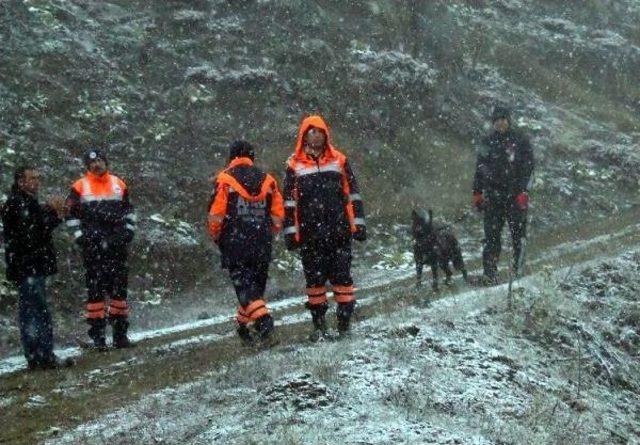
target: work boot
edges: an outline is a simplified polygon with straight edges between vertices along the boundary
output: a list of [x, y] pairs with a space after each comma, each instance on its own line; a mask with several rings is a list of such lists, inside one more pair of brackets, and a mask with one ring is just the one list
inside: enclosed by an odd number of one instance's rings
[[350, 320], [347, 318], [338, 318], [337, 323], [337, 329], [340, 337], [344, 337], [348, 335], [350, 330]]
[[316, 342], [321, 340], [327, 337], [327, 325], [324, 313], [323, 315], [318, 314], [314, 315], [312, 312], [312, 319], [314, 330], [309, 337], [311, 341]]
[[249, 346], [253, 345], [254, 340], [246, 324], [239, 324], [237, 328], [237, 332], [240, 338], [244, 345]]
[[93, 343], [93, 349], [100, 351], [104, 351], [107, 350], [106, 339], [105, 335], [106, 325], [106, 319], [91, 319], [89, 322], [90, 327], [88, 331], [88, 334], [91, 339]]
[[271, 335], [274, 330], [274, 321], [271, 315], [268, 314], [261, 317], [257, 320], [255, 324], [255, 328], [258, 333], [261, 340], [265, 340]]
[[111, 321], [113, 332], [113, 346], [118, 349], [130, 348], [134, 346], [134, 343], [129, 340], [127, 335], [127, 331], [129, 326], [128, 320], [124, 318], [112, 318]]

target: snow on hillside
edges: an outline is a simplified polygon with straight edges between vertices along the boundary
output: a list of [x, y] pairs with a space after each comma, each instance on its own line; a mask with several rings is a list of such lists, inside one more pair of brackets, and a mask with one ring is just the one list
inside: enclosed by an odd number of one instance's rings
[[522, 281], [514, 294], [514, 311], [506, 311], [506, 286], [473, 290], [449, 298], [407, 306], [396, 313], [358, 322], [349, 340], [308, 345], [278, 347], [208, 373], [199, 380], [152, 394], [107, 416], [47, 441], [47, 445], [78, 444], [176, 443], [193, 444], [323, 444], [334, 443], [357, 444], [418, 443], [441, 444], [517, 444], [530, 443], [595, 444], [640, 444], [640, 370], [638, 365], [640, 314], [637, 291], [640, 286], [640, 252], [629, 252], [615, 259], [600, 260], [576, 269], [544, 272]]

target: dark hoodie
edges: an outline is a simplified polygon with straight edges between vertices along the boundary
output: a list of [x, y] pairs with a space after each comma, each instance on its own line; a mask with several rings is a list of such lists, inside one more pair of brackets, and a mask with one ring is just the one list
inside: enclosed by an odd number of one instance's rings
[[8, 280], [18, 283], [29, 277], [42, 276], [48, 276], [57, 272], [56, 253], [52, 240], [52, 232], [61, 222], [56, 213], [49, 205], [39, 205], [37, 198], [22, 191], [14, 185], [6, 202], [2, 208], [1, 213], [4, 229], [6, 268], [6, 276]]
[[211, 236], [216, 240], [222, 255], [222, 267], [239, 264], [268, 263], [271, 257], [272, 241], [272, 232], [277, 231], [281, 228], [283, 212], [282, 196], [273, 177], [259, 170], [248, 157], [240, 157], [232, 160], [226, 169], [217, 175], [212, 196], [209, 205], [209, 218], [208, 229]]
[[483, 139], [481, 148], [478, 154], [477, 163], [473, 187], [473, 191], [486, 193], [489, 199], [508, 200], [513, 199], [517, 194], [527, 191], [528, 185], [534, 166], [533, 152], [528, 138], [519, 131], [510, 129], [504, 134], [494, 131]]

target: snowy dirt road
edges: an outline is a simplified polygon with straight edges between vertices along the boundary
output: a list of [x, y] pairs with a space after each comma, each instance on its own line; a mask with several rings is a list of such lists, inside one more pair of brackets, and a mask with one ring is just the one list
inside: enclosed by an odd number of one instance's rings
[[[104, 354], [85, 354], [79, 358], [76, 367], [58, 372], [30, 374], [16, 371], [15, 358], [2, 361], [5, 371], [0, 378], [1, 389], [2, 424], [7, 425], [0, 433], [0, 443], [32, 443], [55, 436], [149, 395], [170, 390], [178, 385], [199, 382], [243, 360], [249, 360], [256, 355], [256, 351], [240, 347], [232, 332], [232, 325], [228, 317], [202, 321], [169, 329], [138, 334], [138, 339], [145, 339], [136, 349], [124, 351], [114, 351]], [[605, 255], [613, 254], [640, 243], [639, 226], [633, 225], [615, 233], [562, 244], [536, 254], [528, 263], [532, 271], [540, 270], [544, 265], [557, 269]], [[357, 325], [371, 323], [368, 319], [395, 312], [424, 301], [425, 295], [409, 288], [410, 281], [397, 275], [390, 279], [368, 284], [368, 291], [361, 297]], [[267, 354], [285, 354], [305, 344], [308, 331], [308, 322], [301, 306], [302, 297], [280, 301], [273, 308], [278, 320], [280, 344], [271, 351], [258, 353], [258, 357]], [[477, 299], [481, 295], [504, 295], [504, 286], [488, 290], [469, 290], [460, 285], [443, 293], [440, 297], [449, 297], [460, 291]], [[72, 349], [65, 352], [71, 355], [78, 353]]]

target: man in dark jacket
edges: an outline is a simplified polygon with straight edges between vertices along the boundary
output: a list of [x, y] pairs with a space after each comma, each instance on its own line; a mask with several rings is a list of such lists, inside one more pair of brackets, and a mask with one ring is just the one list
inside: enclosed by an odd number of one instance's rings
[[29, 369], [43, 369], [54, 368], [58, 365], [53, 350], [53, 331], [51, 314], [48, 307], [46, 292], [46, 277], [57, 273], [56, 254], [52, 241], [52, 232], [56, 226], [60, 224], [64, 211], [64, 201], [62, 197], [54, 197], [45, 205], [39, 204], [37, 197], [40, 185], [40, 174], [34, 167], [19, 167], [14, 174], [14, 182], [7, 201], [2, 209], [2, 219], [4, 228], [6, 269], [7, 279], [18, 285], [19, 295], [19, 321], [22, 345]]
[[254, 166], [254, 149], [248, 142], [240, 140], [232, 143], [230, 147], [229, 166], [215, 177], [214, 190], [209, 204], [208, 227], [209, 234], [220, 249], [223, 268], [228, 269], [239, 303], [237, 315], [238, 333], [242, 340], [249, 345], [253, 340], [248, 326], [253, 324], [261, 340], [268, 339], [274, 328], [274, 322], [264, 299], [272, 247], [272, 233], [281, 230], [284, 215], [283, 200], [275, 179]]
[[95, 348], [102, 350], [106, 348], [105, 332], [107, 321], [113, 326], [113, 346], [117, 348], [125, 348], [132, 345], [127, 336], [129, 308], [127, 301], [128, 281], [128, 245], [133, 239], [136, 219], [129, 197], [129, 191], [123, 180], [108, 171], [108, 161], [104, 152], [99, 149], [88, 149], [84, 156], [84, 162], [87, 169], [87, 173], [73, 184], [67, 200], [67, 205], [69, 212], [66, 224], [72, 231], [77, 244], [81, 247], [86, 272], [85, 277], [87, 290], [86, 317], [89, 327], [88, 333]]
[[534, 165], [533, 153], [528, 137], [513, 128], [509, 110], [503, 107], [496, 106], [492, 115], [493, 131], [483, 139], [478, 154], [473, 190], [472, 204], [479, 211], [484, 211], [484, 229], [485, 235], [483, 251], [484, 280], [490, 284], [498, 283], [497, 265], [501, 249], [501, 233], [506, 219], [510, 228], [514, 252], [514, 262], [513, 266], [515, 273], [519, 273], [522, 239], [526, 234], [526, 218], [529, 201], [528, 188]]
[[328, 305], [326, 282], [330, 281], [337, 305], [338, 332], [342, 334], [347, 332], [356, 301], [351, 272], [351, 238], [363, 242], [366, 238], [366, 229], [363, 205], [357, 182], [346, 156], [332, 145], [329, 127], [321, 116], [313, 115], [304, 119], [300, 126], [294, 154], [288, 160], [284, 185], [285, 211], [285, 225], [284, 232], [287, 249], [291, 250], [300, 247], [306, 282], [307, 306], [311, 313], [314, 329], [313, 339], [320, 339], [327, 331], [325, 317]]

